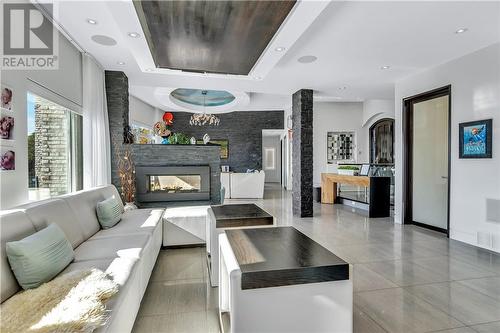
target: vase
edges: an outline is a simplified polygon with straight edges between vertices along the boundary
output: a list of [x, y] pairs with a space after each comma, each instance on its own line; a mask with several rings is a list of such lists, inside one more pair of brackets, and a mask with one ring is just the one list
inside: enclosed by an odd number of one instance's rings
[[128, 211], [138, 209], [138, 208], [135, 204], [134, 202], [127, 202], [124, 207], [124, 211]]

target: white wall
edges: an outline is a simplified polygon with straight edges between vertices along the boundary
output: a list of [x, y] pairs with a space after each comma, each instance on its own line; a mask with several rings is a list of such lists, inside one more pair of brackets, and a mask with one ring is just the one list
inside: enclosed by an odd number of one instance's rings
[[370, 99], [363, 102], [363, 126], [368, 128], [375, 122], [380, 119], [385, 118], [395, 118], [394, 100], [382, 99]]
[[156, 122], [160, 121], [163, 114], [163, 111], [160, 110], [132, 95], [129, 95], [129, 122], [137, 125], [141, 125], [145, 127], [152, 127]]
[[[486, 220], [487, 199], [500, 200], [500, 42], [491, 46], [437, 67], [397, 82], [395, 89], [396, 127], [396, 176], [395, 221], [401, 224], [403, 207], [402, 196], [402, 99], [414, 95], [451, 84], [451, 162], [450, 225], [450, 237], [454, 239], [500, 252], [500, 223]], [[493, 118], [493, 159], [458, 159], [458, 123], [489, 118]], [[478, 237], [486, 240], [478, 242]]]
[[[281, 137], [278, 135], [271, 136], [263, 135], [262, 140], [262, 150], [263, 168], [265, 172], [265, 182], [269, 182], [278, 183], [281, 181], [281, 160], [282, 156], [281, 151]], [[275, 167], [274, 170], [265, 169], [265, 167], [267, 160], [265, 152], [266, 148], [274, 149], [275, 153], [275, 159], [274, 163]]]
[[81, 111], [82, 99], [82, 65], [81, 53], [63, 36], [59, 35], [59, 70], [2, 70], [1, 82], [13, 89], [13, 106], [15, 121], [15, 128], [13, 149], [16, 154], [16, 171], [0, 172], [0, 209], [5, 209], [26, 202], [28, 198], [28, 175], [27, 152], [27, 92], [29, 91], [55, 102], [75, 111]]
[[327, 132], [332, 131], [354, 131], [356, 134], [356, 163], [364, 163], [368, 162], [368, 148], [367, 143], [368, 129], [363, 127], [363, 103], [357, 102], [314, 102], [313, 109], [313, 185], [318, 187], [321, 183], [321, 173], [328, 172], [336, 172], [338, 165], [331, 165], [327, 164], [327, 147], [326, 140]]

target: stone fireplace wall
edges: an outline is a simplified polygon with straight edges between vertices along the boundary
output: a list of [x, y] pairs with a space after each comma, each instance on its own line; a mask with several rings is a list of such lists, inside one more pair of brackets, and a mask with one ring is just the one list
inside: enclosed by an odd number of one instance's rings
[[210, 202], [217, 205], [221, 202], [220, 191], [220, 161], [219, 146], [193, 145], [149, 145], [133, 144], [132, 147], [134, 158], [136, 165], [149, 166], [201, 166], [208, 165], [210, 168]]
[[[133, 155], [134, 163], [144, 166], [183, 166], [208, 165], [210, 168], [210, 203], [217, 204], [221, 203], [220, 190], [220, 150], [219, 146], [201, 145], [150, 145], [130, 144]], [[117, 171], [115, 154], [118, 147], [124, 144], [124, 128], [129, 125], [129, 105], [128, 78], [123, 72], [111, 71], [105, 71], [107, 105], [111, 140], [112, 141], [111, 154], [111, 165], [112, 182], [119, 190], [121, 186]], [[152, 203], [157, 206], [161, 203]]]

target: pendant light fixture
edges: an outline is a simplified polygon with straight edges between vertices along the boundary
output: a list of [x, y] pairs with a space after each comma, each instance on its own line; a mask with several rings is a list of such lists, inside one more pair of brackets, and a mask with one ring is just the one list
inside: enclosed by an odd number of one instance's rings
[[204, 125], [213, 126], [218, 126], [220, 122], [220, 119], [216, 116], [212, 114], [207, 114], [206, 111], [206, 100], [207, 90], [204, 90], [201, 92], [203, 96], [203, 113], [198, 113], [192, 114], [189, 123], [192, 126], [206, 126]]

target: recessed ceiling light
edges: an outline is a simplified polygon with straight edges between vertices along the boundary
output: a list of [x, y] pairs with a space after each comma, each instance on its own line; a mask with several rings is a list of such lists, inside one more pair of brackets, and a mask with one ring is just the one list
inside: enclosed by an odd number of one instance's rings
[[125, 65], [125, 62], [121, 61], [118, 61], [117, 64], [120, 65]]
[[275, 51], [280, 52], [281, 52], [285, 50], [285, 47], [277, 47], [276, 46]]
[[153, 70], [152, 68], [148, 68], [146, 69], [145, 70], [145, 71], [150, 72], [154, 71]]
[[390, 66], [384, 65], [386, 66], [382, 66], [381, 69], [384, 70], [390, 69]]
[[140, 35], [138, 33], [134, 32], [129, 32], [128, 35], [129, 37], [136, 38], [140, 37]]
[[95, 25], [98, 23], [96, 20], [88, 18], [86, 21], [86, 22], [90, 24]]
[[312, 55], [307, 55], [299, 58], [296, 60], [300, 63], [311, 63], [317, 60], [317, 57]]
[[467, 32], [469, 30], [466, 28], [461, 28], [457, 30], [456, 29], [455, 34], [459, 34]]

